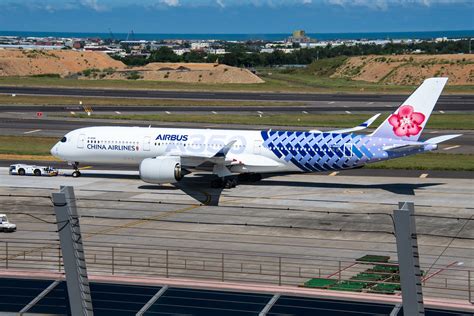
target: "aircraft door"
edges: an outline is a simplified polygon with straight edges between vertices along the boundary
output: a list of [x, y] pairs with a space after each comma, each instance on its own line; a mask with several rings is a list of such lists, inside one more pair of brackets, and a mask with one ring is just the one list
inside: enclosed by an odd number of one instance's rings
[[80, 148], [84, 148], [85, 140], [86, 137], [85, 134], [80, 134], [78, 138], [77, 147]]
[[147, 136], [144, 138], [143, 145], [143, 150], [146, 151], [150, 151], [151, 145], [151, 137]]

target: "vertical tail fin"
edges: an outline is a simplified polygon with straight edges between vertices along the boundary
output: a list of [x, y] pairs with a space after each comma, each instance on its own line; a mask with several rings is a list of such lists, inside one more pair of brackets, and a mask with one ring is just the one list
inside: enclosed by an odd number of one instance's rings
[[416, 141], [420, 136], [443, 89], [449, 78], [429, 78], [424, 81], [397, 110], [384, 121], [371, 135], [375, 137], [392, 138], [399, 138], [406, 140]]

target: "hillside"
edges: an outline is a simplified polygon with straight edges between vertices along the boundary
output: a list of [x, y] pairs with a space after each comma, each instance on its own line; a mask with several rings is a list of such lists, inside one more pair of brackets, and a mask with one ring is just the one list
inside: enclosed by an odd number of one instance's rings
[[449, 85], [469, 85], [474, 84], [474, 55], [401, 55], [375, 56], [371, 56], [348, 57], [343, 64], [330, 76], [333, 78], [342, 78], [377, 83], [404, 85], [416, 85], [421, 83], [425, 78], [437, 76], [444, 76], [449, 77]]
[[202, 63], [151, 63], [142, 67], [136, 67], [125, 69], [120, 69], [111, 74], [107, 75], [105, 79], [123, 79], [130, 78], [133, 74], [140, 79], [147, 80], [168, 81], [194, 83], [237, 83], [242, 84], [263, 83], [264, 81], [248, 70], [244, 69], [220, 64]]
[[126, 66], [121, 62], [113, 59], [105, 54], [97, 52], [83, 52], [63, 50], [54, 51], [36, 50], [0, 50], [0, 76], [27, 76], [49, 74], [58, 74], [63, 77], [92, 68], [122, 68]]
[[147, 80], [194, 83], [237, 83], [242, 84], [263, 83], [264, 81], [251, 72], [245, 69], [225, 65], [205, 63], [151, 63], [147, 65], [138, 67], [128, 67], [120, 61], [115, 60], [104, 53], [96, 52], [85, 52], [66, 50], [55, 51], [33, 50], [0, 50], [0, 76], [32, 76], [56, 74], [62, 77], [75, 77], [86, 80], [95, 79], [114, 79]]

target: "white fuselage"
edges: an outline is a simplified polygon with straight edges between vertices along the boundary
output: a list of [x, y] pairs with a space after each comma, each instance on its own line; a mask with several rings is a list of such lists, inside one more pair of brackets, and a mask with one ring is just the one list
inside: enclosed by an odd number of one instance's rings
[[237, 170], [242, 167], [235, 166], [233, 172], [283, 172], [302, 171], [295, 166], [287, 163], [275, 157], [271, 151], [264, 147], [260, 131], [235, 130], [167, 128], [119, 127], [90, 127], [74, 130], [65, 135], [65, 141], [58, 142], [50, 151], [53, 155], [65, 161], [87, 163], [126, 164], [139, 165], [144, 159], [162, 156], [180, 156], [184, 161], [183, 165], [190, 168], [196, 167], [202, 164], [202, 159], [193, 159], [193, 157], [201, 157], [213, 155], [226, 145], [235, 140], [227, 156], [231, 159], [234, 155], [238, 160], [247, 159], [253, 162], [242, 170]]

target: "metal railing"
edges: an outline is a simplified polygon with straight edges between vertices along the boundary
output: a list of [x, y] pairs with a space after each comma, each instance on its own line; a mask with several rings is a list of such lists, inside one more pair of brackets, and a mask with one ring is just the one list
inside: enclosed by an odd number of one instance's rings
[[[88, 272], [92, 275], [119, 275], [145, 277], [156, 277], [211, 280], [224, 282], [229, 281], [281, 285], [300, 286], [312, 278], [323, 278], [335, 280], [339, 282], [360, 282], [368, 284], [360, 292], [383, 293], [376, 289], [377, 284], [400, 284], [391, 273], [377, 272], [380, 276], [387, 275], [378, 280], [358, 278], [352, 279], [356, 275], [371, 270], [375, 265], [396, 266], [396, 263], [376, 262], [364, 262], [353, 260], [336, 260], [326, 257], [304, 256], [287, 256], [266, 254], [254, 252], [231, 252], [194, 249], [178, 249], [151, 247], [131, 247], [108, 244], [89, 243], [85, 242], [85, 250]], [[52, 272], [63, 272], [62, 258], [58, 241], [23, 241], [12, 240], [0, 242], [0, 269], [5, 269]], [[426, 296], [433, 297], [473, 300], [473, 272], [455, 264], [431, 266], [431, 272], [423, 277], [423, 291]]]

